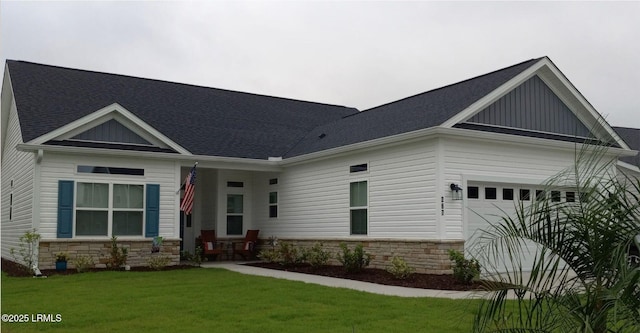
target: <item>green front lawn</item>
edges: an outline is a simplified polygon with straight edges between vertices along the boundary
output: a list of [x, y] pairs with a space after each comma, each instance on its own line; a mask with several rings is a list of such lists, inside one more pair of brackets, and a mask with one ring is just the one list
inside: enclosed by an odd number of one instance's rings
[[45, 279], [27, 278], [11, 278], [2, 273], [2, 314], [28, 314], [30, 318], [39, 314], [60, 314], [62, 321], [58, 323], [2, 323], [2, 332], [34, 332], [47, 331], [70, 332], [331, 332], [469, 332], [478, 303], [474, 301], [425, 298], [405, 298], [376, 295], [351, 290], [326, 287], [277, 279], [245, 275], [220, 269], [194, 269], [158, 272], [103, 272], [50, 277]]

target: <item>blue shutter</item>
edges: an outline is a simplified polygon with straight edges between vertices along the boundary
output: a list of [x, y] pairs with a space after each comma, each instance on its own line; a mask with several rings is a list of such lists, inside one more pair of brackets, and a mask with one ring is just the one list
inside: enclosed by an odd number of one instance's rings
[[145, 214], [146, 218], [145, 227], [145, 237], [155, 237], [159, 235], [159, 203], [160, 205], [159, 194], [160, 194], [159, 189], [160, 185], [156, 184], [146, 184], [146, 210]]
[[73, 216], [74, 206], [74, 181], [61, 180], [59, 181], [58, 196], [57, 237], [60, 238], [72, 238]]

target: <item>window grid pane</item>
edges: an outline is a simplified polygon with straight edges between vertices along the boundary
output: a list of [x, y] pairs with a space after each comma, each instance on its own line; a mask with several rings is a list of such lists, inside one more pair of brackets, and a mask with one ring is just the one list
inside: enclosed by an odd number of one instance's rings
[[102, 211], [78, 210], [76, 213], [76, 235], [83, 236], [107, 236], [108, 232], [108, 211]]
[[367, 234], [367, 209], [352, 209], [351, 212], [351, 234], [360, 234], [362, 235]]
[[243, 212], [243, 195], [241, 194], [228, 194], [227, 197], [227, 213], [230, 214], [242, 214]]
[[350, 207], [367, 207], [367, 181], [362, 181], [360, 182], [356, 182], [350, 183]]
[[113, 235], [117, 236], [124, 235], [133, 235], [137, 236], [142, 235], [142, 227], [143, 213], [140, 211], [115, 211], [113, 214]]
[[242, 235], [243, 225], [243, 216], [227, 216], [227, 234], [230, 235]]
[[78, 192], [76, 202], [77, 207], [104, 208], [108, 208], [109, 184], [93, 183], [78, 183], [77, 192]]

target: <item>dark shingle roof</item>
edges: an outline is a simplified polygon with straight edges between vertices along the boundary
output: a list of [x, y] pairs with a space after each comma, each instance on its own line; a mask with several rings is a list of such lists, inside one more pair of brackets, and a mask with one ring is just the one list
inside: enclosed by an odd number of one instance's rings
[[[616, 132], [625, 142], [631, 149], [635, 150], [640, 151], [640, 129], [620, 127], [612, 127]], [[623, 161], [640, 167], [640, 153], [635, 156], [632, 156], [620, 158]]]
[[348, 116], [343, 119], [319, 126], [312, 131], [290, 151], [285, 156], [290, 157], [399, 134], [440, 125], [495, 89], [537, 62], [539, 58], [526, 61], [503, 69], [447, 86], [409, 97]]
[[23, 141], [27, 142], [111, 104], [118, 103], [151, 126], [194, 154], [205, 155], [264, 159], [270, 156], [281, 156], [313, 128], [357, 112], [352, 108], [189, 85], [111, 74], [102, 73], [9, 60], [7, 62], [22, 130]]
[[50, 66], [11, 60], [7, 61], [25, 142], [33, 139], [113, 103], [119, 104], [168, 137], [194, 154], [264, 159], [270, 156], [291, 157], [408, 132], [440, 125], [495, 89], [537, 62], [538, 58], [457, 83], [376, 107], [362, 112], [352, 108], [161, 81]]

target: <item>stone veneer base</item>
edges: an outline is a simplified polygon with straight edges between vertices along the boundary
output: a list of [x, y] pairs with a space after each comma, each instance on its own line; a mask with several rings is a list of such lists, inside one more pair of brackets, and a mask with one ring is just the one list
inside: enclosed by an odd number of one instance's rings
[[[111, 240], [95, 239], [89, 239], [85, 240], [79, 239], [62, 239], [50, 240], [44, 239], [39, 242], [38, 268], [43, 269], [55, 269], [55, 257], [57, 253], [62, 252], [68, 253], [68, 269], [75, 269], [74, 259], [79, 256], [89, 256], [92, 258], [96, 268], [106, 268], [106, 264], [111, 255]], [[147, 266], [149, 258], [156, 256], [165, 256], [170, 258], [168, 265], [178, 265], [180, 262], [180, 240], [164, 238], [160, 252], [155, 253], [151, 253], [152, 245], [152, 239], [131, 240], [125, 239], [117, 241], [119, 247], [123, 247], [128, 249], [128, 254], [127, 265], [132, 267]]]
[[[330, 253], [332, 258], [328, 264], [337, 265], [341, 265], [336, 259], [336, 254], [342, 251], [339, 246], [341, 242], [347, 244], [348, 248], [352, 249], [358, 244], [362, 244], [365, 252], [371, 255], [371, 261], [369, 267], [375, 268], [386, 269], [391, 265], [391, 261], [394, 256], [402, 257], [409, 265], [415, 269], [417, 273], [436, 274], [452, 274], [451, 262], [449, 258], [448, 251], [451, 249], [463, 251], [465, 241], [413, 240], [369, 239], [279, 239], [278, 242], [286, 242], [300, 248], [309, 248], [318, 243], [322, 243], [324, 250]], [[268, 248], [264, 239], [261, 242], [260, 249]]]

